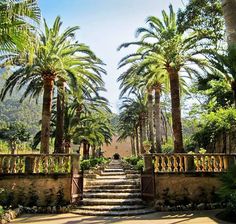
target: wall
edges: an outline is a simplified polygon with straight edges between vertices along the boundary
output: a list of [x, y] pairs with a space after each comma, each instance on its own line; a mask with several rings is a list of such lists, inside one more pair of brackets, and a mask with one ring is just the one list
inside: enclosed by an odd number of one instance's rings
[[18, 204], [31, 207], [35, 205], [39, 206], [43, 206], [64, 205], [70, 203], [71, 191], [71, 175], [69, 174], [9, 174], [0, 174], [0, 188], [3, 188], [8, 193], [7, 200], [11, 201], [13, 205], [18, 205]]
[[155, 198], [158, 200], [163, 200], [167, 203], [175, 203], [177, 204], [193, 202], [193, 203], [212, 202], [217, 198], [216, 193], [217, 189], [222, 185], [219, 179], [219, 174], [207, 173], [187, 173], [183, 174], [177, 173], [159, 173], [155, 175]]
[[104, 156], [107, 157], [112, 157], [115, 153], [119, 153], [121, 156], [122, 157], [127, 157], [131, 156], [131, 148], [130, 139], [125, 140], [121, 142], [119, 142], [117, 141], [118, 137], [117, 136], [113, 136], [111, 145], [103, 145], [102, 148], [103, 153], [104, 151]]

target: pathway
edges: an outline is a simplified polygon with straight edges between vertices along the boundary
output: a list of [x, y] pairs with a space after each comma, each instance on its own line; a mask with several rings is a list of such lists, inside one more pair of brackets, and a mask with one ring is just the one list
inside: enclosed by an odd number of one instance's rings
[[215, 218], [215, 214], [220, 211], [214, 210], [209, 211], [205, 211], [183, 212], [174, 213], [162, 212], [158, 212], [145, 215], [129, 216], [123, 217], [109, 216], [111, 217], [95, 216], [84, 216], [73, 214], [67, 213], [69, 214], [35, 215], [24, 215], [11, 223], [14, 224], [149, 224], [147, 223], [156, 224], [187, 224], [185, 223], [192, 224], [214, 224], [218, 223], [223, 224], [227, 224], [226, 222], [220, 221]]

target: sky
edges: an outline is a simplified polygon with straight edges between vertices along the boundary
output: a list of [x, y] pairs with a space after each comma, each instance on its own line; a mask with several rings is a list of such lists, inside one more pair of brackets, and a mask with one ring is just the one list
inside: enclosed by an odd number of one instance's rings
[[179, 8], [184, 7], [184, 3], [187, 0], [39, 0], [39, 4], [42, 12], [43, 17], [47, 20], [48, 24], [52, 24], [58, 14], [62, 19], [64, 28], [74, 26], [80, 26], [80, 30], [77, 34], [77, 40], [80, 42], [90, 46], [90, 47], [97, 56], [102, 59], [106, 66], [107, 75], [103, 77], [107, 91], [107, 92], [103, 94], [109, 101], [113, 112], [118, 113], [119, 101], [119, 85], [117, 79], [121, 71], [117, 69], [118, 62], [123, 57], [132, 52], [132, 49], [123, 49], [118, 52], [117, 49], [120, 44], [135, 40], [135, 32], [138, 27], [145, 26], [145, 20], [148, 16], [153, 15], [161, 18], [161, 10], [168, 10], [169, 3], [173, 5], [175, 12]]

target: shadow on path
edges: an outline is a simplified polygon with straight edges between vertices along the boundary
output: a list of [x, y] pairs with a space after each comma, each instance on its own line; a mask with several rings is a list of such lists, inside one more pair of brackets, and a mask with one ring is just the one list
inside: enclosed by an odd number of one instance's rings
[[107, 216], [108, 217], [100, 216], [82, 216], [69, 213], [67, 214], [31, 215], [24, 215], [11, 223], [18, 224], [30, 224], [28, 223], [37, 224], [121, 224], [125, 223], [130, 224], [149, 224], [148, 222], [150, 221], [150, 224], [173, 224], [194, 223], [206, 224], [217, 223], [226, 224], [227, 222], [220, 221], [214, 217], [219, 211], [219, 210], [215, 210], [211, 211], [205, 211], [183, 212], [158, 212], [146, 215], [129, 216], [125, 217], [121, 217], [115, 216], [117, 217]]

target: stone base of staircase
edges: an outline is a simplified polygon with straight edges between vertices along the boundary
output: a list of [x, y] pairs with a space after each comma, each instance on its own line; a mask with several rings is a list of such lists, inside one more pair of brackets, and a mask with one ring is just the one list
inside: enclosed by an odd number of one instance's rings
[[124, 169], [120, 160], [112, 160], [110, 164], [101, 171], [100, 174], [88, 175], [85, 174], [85, 183], [83, 196], [82, 205], [73, 210], [73, 213], [81, 215], [98, 216], [123, 216], [136, 215], [147, 214], [155, 211], [155, 209], [150, 208], [146, 207], [141, 199], [140, 180], [140, 175], [137, 171]]

